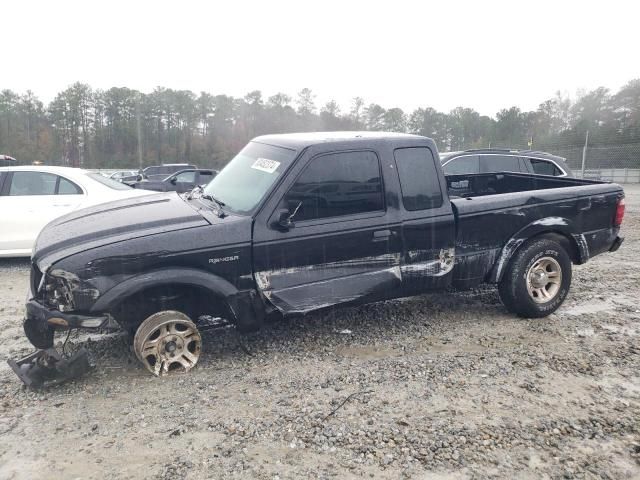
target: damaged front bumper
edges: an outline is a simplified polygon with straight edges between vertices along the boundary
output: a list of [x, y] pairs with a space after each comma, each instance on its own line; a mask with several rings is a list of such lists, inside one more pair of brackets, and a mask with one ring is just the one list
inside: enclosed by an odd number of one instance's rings
[[44, 306], [35, 300], [31, 299], [26, 302], [26, 315], [23, 326], [26, 336], [33, 345], [41, 349], [46, 349], [53, 346], [53, 336], [56, 329], [66, 330], [69, 329], [114, 329], [119, 327], [110, 315], [87, 316], [74, 313], [64, 312]]
[[43, 305], [31, 298], [26, 304], [26, 314], [23, 325], [25, 334], [29, 340], [38, 350], [19, 359], [9, 359], [7, 363], [26, 386], [35, 388], [57, 384], [82, 375], [92, 367], [87, 350], [83, 348], [71, 356], [66, 356], [60, 353], [53, 347], [54, 341], [55, 330], [87, 329], [108, 329], [117, 328], [117, 325], [110, 315], [89, 316], [60, 311]]
[[7, 362], [12, 369], [24, 384], [29, 387], [36, 388], [54, 385], [81, 376], [92, 368], [87, 350], [82, 348], [74, 354], [68, 357], [61, 355], [58, 351], [53, 348], [43, 350], [39, 350], [24, 357], [17, 360], [9, 359]]

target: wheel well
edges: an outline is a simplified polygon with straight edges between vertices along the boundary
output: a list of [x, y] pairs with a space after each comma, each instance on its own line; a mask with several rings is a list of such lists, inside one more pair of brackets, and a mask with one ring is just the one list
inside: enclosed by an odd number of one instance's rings
[[[573, 264], [581, 264], [579, 249], [575, 240], [571, 237], [563, 233], [555, 231], [544, 231], [546, 232], [541, 232], [528, 238], [515, 248], [510, 254], [508, 258], [508, 262], [505, 267], [512, 262], [517, 252], [521, 250], [524, 245], [531, 241], [542, 238], [546, 238], [558, 242], [565, 250], [568, 254]], [[502, 278], [506, 269], [505, 268], [495, 274], [494, 281], [500, 281]]]
[[124, 298], [111, 312], [118, 323], [125, 329], [131, 329], [136, 327], [150, 315], [159, 311], [168, 310], [175, 310], [186, 313], [195, 323], [201, 315], [228, 316], [228, 307], [223, 298], [200, 286], [181, 284], [162, 284], [143, 289]]
[[573, 264], [577, 264], [581, 263], [579, 251], [578, 246], [575, 240], [571, 237], [562, 233], [555, 231], [549, 232], [544, 232], [534, 236], [526, 241], [542, 238], [547, 238], [555, 241], [559, 243], [565, 250], [568, 254]]

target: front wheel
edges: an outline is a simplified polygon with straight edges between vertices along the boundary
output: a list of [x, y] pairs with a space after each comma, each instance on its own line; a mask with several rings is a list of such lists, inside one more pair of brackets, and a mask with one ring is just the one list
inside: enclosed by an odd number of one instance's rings
[[499, 291], [500, 297], [507, 310], [527, 318], [538, 318], [547, 316], [554, 312], [562, 304], [568, 293], [571, 284], [572, 274], [572, 267], [571, 260], [565, 249], [556, 241], [546, 238], [540, 238], [526, 243], [521, 249], [516, 252], [499, 284]]

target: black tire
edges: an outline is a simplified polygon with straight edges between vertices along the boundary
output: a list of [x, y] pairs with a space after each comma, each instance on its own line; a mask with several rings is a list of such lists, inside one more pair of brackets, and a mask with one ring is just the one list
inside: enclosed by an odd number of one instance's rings
[[[541, 318], [549, 315], [559, 308], [568, 294], [572, 278], [572, 263], [569, 255], [566, 251], [557, 241], [547, 238], [540, 238], [528, 241], [519, 249], [511, 260], [503, 277], [499, 284], [499, 294], [502, 302], [508, 311], [526, 318]], [[534, 265], [540, 262], [550, 262], [549, 268], [553, 269], [557, 265], [560, 270], [560, 279], [554, 293], [548, 301], [536, 292], [530, 294], [528, 286], [527, 276]], [[543, 277], [547, 279], [543, 272]]]

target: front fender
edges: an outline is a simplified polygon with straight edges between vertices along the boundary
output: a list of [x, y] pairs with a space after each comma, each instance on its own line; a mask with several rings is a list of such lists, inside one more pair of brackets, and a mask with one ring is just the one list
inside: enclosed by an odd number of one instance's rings
[[509, 262], [521, 245], [528, 240], [539, 235], [550, 233], [559, 234], [566, 238], [577, 254], [576, 263], [581, 264], [586, 262], [589, 258], [589, 249], [585, 237], [571, 220], [563, 217], [546, 217], [532, 222], [520, 230], [510, 238], [502, 249], [491, 273], [489, 282], [499, 282], [502, 278]]
[[145, 272], [131, 277], [115, 286], [100, 296], [90, 309], [91, 313], [97, 313], [108, 312], [122, 301], [126, 297], [152, 287], [172, 284], [177, 285], [188, 285], [201, 287], [215, 295], [225, 299], [237, 295], [239, 291], [236, 287], [226, 280], [213, 274], [196, 269], [186, 268], [166, 268]]

